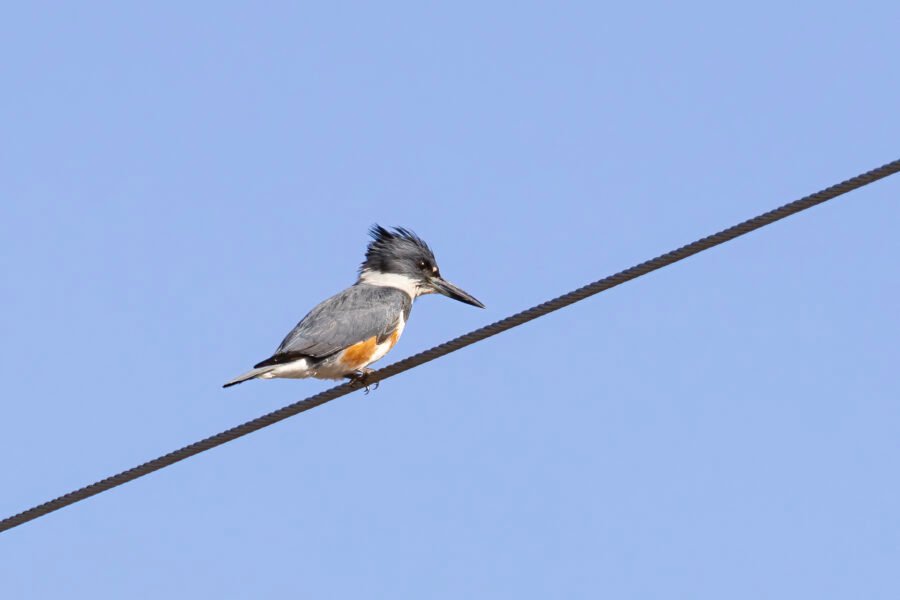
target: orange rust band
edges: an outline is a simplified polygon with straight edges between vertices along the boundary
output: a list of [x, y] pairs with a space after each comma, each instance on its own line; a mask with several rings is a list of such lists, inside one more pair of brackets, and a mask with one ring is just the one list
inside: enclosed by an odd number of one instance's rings
[[368, 364], [376, 349], [377, 343], [376, 337], [372, 337], [367, 340], [353, 345], [345, 349], [340, 358], [340, 362], [347, 367], [353, 369], [358, 369], [363, 367]]
[[389, 339], [389, 350], [392, 349], [399, 339], [400, 335], [400, 331], [401, 330], [397, 329], [391, 335]]

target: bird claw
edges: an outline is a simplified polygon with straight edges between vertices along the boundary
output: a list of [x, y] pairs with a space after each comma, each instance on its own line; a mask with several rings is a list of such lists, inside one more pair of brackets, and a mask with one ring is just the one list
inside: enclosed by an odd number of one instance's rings
[[368, 395], [373, 390], [378, 389], [380, 382], [368, 383], [367, 380], [370, 374], [374, 372], [374, 369], [367, 368], [363, 368], [358, 370], [353, 374], [346, 376], [353, 383], [364, 388], [364, 394]]

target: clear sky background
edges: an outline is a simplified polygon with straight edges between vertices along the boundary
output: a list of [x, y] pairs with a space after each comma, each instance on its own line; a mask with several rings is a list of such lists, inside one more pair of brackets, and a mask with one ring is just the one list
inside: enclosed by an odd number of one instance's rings
[[[410, 226], [432, 244], [445, 275], [486, 303], [484, 311], [437, 297], [422, 298], [388, 363], [900, 156], [899, 4], [885, 3], [465, 3], [20, 3], [6, 7], [0, 26], [0, 202], [2, 435], [0, 441], [0, 513], [11, 514], [329, 387], [322, 381], [254, 382], [223, 391], [220, 384], [270, 354], [286, 332], [317, 302], [354, 281], [372, 223]], [[23, 598], [885, 598], [900, 598], [899, 178], [895, 177], [393, 379], [368, 396], [358, 393], [0, 535], [0, 598]]]

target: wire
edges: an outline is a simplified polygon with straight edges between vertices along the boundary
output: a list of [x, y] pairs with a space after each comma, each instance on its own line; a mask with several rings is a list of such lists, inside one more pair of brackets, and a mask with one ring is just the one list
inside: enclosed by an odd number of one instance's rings
[[[368, 376], [367, 383], [372, 384], [394, 376], [557, 310], [731, 240], [896, 173], [900, 170], [899, 159], [795, 201], [615, 274], [471, 332], [375, 371]], [[321, 405], [359, 389], [360, 383], [353, 382], [342, 384], [199, 441], [122, 472], [66, 494], [0, 521], [0, 532], [8, 530], [90, 497], [146, 475]]]

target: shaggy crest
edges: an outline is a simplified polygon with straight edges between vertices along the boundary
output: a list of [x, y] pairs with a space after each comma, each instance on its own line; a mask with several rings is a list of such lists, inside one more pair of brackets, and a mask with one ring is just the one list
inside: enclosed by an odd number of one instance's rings
[[424, 260], [433, 265], [436, 260], [431, 250], [425, 242], [413, 232], [403, 227], [395, 227], [388, 229], [376, 224], [370, 228], [369, 233], [373, 239], [368, 245], [364, 261], [360, 267], [360, 272], [367, 271], [383, 272], [387, 273], [404, 271], [402, 263], [413, 265], [419, 261]]

